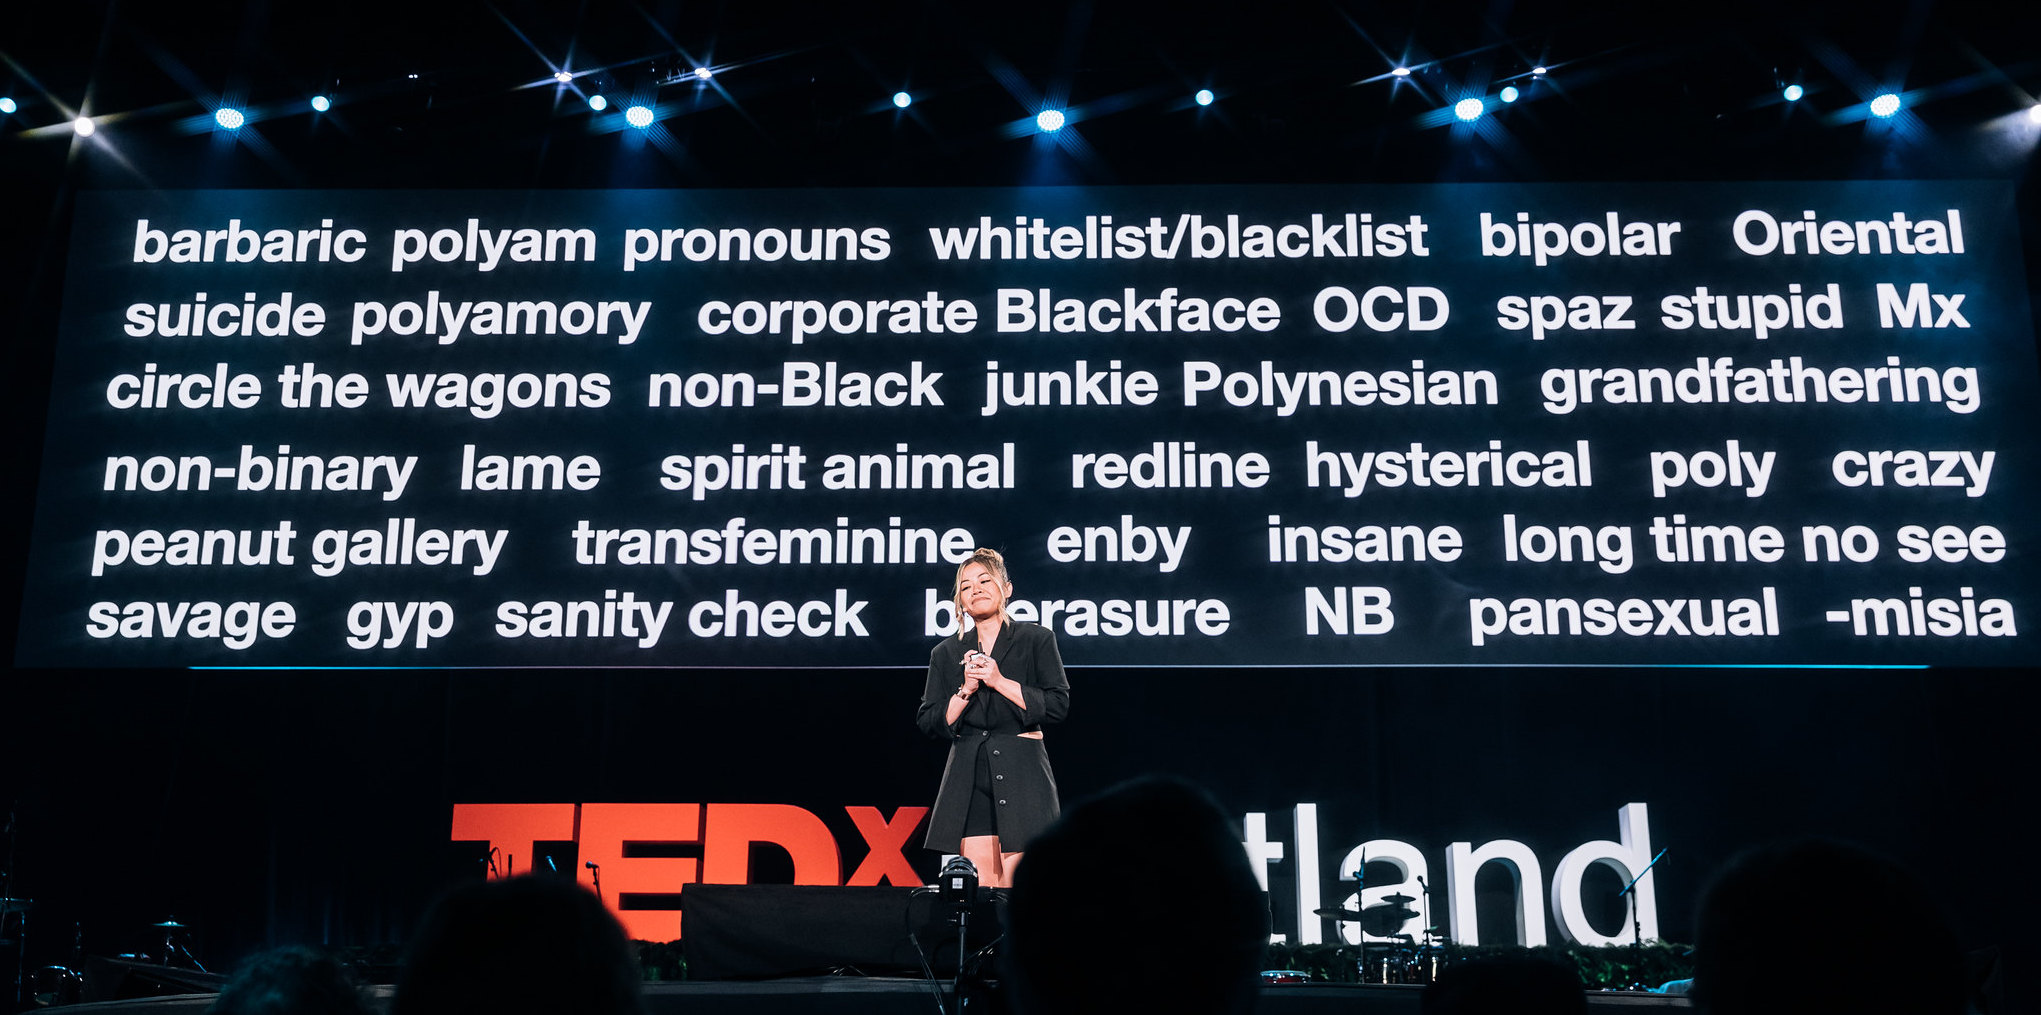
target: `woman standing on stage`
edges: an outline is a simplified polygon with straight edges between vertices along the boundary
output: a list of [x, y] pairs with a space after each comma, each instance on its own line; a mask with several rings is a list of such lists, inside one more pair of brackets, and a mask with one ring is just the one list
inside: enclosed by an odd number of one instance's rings
[[1060, 808], [1053, 774], [1042, 740], [1042, 725], [1062, 720], [1068, 712], [1069, 686], [1052, 631], [1037, 625], [1014, 622], [1005, 610], [1012, 589], [1001, 554], [981, 547], [958, 569], [954, 588], [959, 637], [946, 638], [933, 649], [917, 723], [927, 735], [952, 744], [924, 843], [929, 849], [960, 853], [976, 866], [982, 887], [1007, 887], [1028, 842], [1056, 819]]

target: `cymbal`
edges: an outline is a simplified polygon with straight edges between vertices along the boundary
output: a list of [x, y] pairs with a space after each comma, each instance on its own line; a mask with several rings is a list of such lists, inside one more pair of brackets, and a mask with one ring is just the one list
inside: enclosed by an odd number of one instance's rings
[[33, 906], [33, 900], [8, 898], [0, 898], [0, 914], [26, 911]]
[[1416, 901], [1415, 897], [1405, 894], [1400, 893], [1388, 895], [1381, 898], [1383, 902], [1392, 904], [1401, 905]]
[[1370, 907], [1364, 911], [1335, 907], [1327, 907], [1314, 910], [1315, 915], [1330, 919], [1345, 921], [1359, 921], [1365, 918], [1404, 921], [1420, 916], [1417, 911], [1400, 907], [1392, 902]]

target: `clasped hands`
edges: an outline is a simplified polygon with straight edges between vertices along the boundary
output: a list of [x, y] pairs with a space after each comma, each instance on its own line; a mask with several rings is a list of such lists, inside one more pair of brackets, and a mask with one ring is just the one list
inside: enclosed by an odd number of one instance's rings
[[968, 696], [976, 692], [982, 685], [996, 689], [1007, 680], [1001, 672], [997, 663], [991, 656], [976, 650], [972, 650], [964, 657], [964, 679], [959, 693]]

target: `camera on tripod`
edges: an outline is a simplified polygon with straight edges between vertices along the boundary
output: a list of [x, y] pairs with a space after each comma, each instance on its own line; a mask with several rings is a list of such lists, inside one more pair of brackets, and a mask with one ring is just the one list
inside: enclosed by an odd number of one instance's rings
[[979, 884], [978, 874], [974, 864], [964, 856], [955, 856], [944, 866], [938, 878], [939, 893], [944, 902], [961, 909], [967, 909], [976, 904]]

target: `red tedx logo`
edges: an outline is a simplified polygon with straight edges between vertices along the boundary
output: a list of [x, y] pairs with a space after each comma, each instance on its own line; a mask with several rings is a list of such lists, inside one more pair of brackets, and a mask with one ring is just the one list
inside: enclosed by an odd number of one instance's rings
[[[889, 820], [877, 807], [852, 806], [845, 809], [869, 851], [847, 880], [842, 877], [842, 849], [822, 819], [802, 807], [780, 804], [455, 804], [451, 827], [452, 841], [484, 841], [500, 858], [491, 876], [505, 877], [530, 871], [538, 842], [574, 841], [583, 864], [576, 867], [577, 879], [593, 888], [596, 874], [585, 862], [598, 864], [604, 900], [634, 940], [668, 941], [681, 937], [678, 909], [621, 909], [618, 902], [626, 895], [674, 895], [689, 883], [748, 884], [751, 844], [768, 842], [785, 850], [793, 862], [793, 883], [801, 885], [920, 885], [921, 879], [903, 853], [909, 839], [927, 813], [928, 807], [899, 807]], [[634, 856], [646, 847], [671, 847], [678, 844], [699, 844], [699, 856]]]

